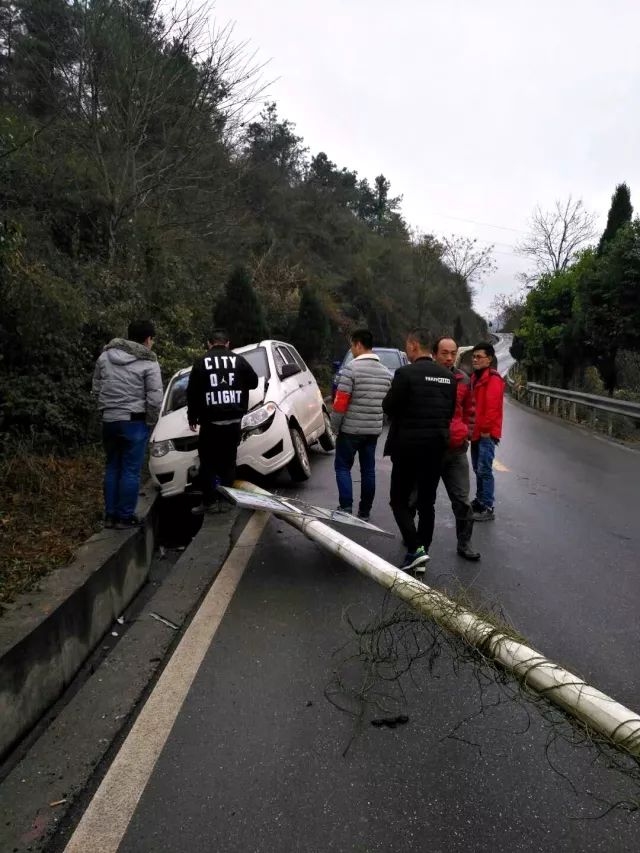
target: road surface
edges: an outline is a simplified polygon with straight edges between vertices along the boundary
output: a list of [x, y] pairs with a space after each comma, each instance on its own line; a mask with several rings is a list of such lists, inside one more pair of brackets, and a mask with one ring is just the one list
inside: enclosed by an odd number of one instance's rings
[[[279, 520], [271, 519], [257, 544], [177, 718], [148, 780], [134, 780], [121, 800], [132, 815], [119, 848], [122, 853], [240, 851], [602, 851], [614, 853], [639, 849], [640, 817], [617, 811], [597, 820], [610, 803], [639, 798], [638, 785], [607, 770], [592, 748], [551, 741], [558, 730], [527, 701], [498, 701], [505, 693], [488, 683], [484, 686], [485, 711], [455, 730], [481, 707], [476, 667], [458, 660], [459, 649], [444, 648], [438, 661], [418, 660], [400, 695], [396, 682], [386, 684], [394, 710], [410, 719], [395, 728], [373, 726], [370, 719], [386, 715], [377, 707], [366, 707], [360, 723], [327, 700], [327, 693], [359, 712], [353, 695], [366, 675], [357, 657], [354, 631], [347, 623], [372, 624], [394, 609], [380, 589]], [[462, 585], [474, 601], [500, 609], [528, 642], [628, 706], [640, 710], [640, 592], [637, 514], [640, 455], [508, 402], [505, 414], [505, 436], [497, 453], [497, 522], [477, 526], [475, 544], [482, 553], [481, 564], [468, 564], [456, 556], [452, 517], [443, 495], [439, 498], [437, 531], [426, 581], [444, 589]], [[328, 507], [336, 503], [332, 457], [314, 452], [312, 480], [293, 490], [283, 477], [276, 489]], [[390, 462], [379, 457], [379, 489], [372, 521], [394, 531], [387, 500]], [[353, 537], [396, 564], [404, 554], [400, 541], [356, 533]], [[99, 817], [107, 825], [112, 818], [103, 803]], [[421, 627], [417, 643], [426, 644], [430, 633]]]

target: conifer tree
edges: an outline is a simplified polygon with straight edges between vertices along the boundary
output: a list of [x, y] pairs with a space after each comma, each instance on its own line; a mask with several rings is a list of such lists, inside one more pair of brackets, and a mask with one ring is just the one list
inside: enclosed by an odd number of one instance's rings
[[455, 340], [460, 347], [464, 342], [464, 329], [460, 315], [457, 315], [455, 321], [454, 325], [453, 336]]
[[269, 334], [262, 308], [246, 267], [238, 266], [232, 272], [225, 286], [224, 292], [216, 304], [213, 317], [214, 325], [226, 329], [230, 336], [232, 346], [236, 347], [258, 342], [268, 337]]
[[311, 287], [307, 285], [303, 288], [294, 335], [296, 345], [306, 360], [312, 363], [321, 363], [326, 357], [330, 334], [329, 320], [325, 309], [320, 299]]
[[612, 196], [611, 204], [608, 215], [606, 228], [601, 237], [598, 248], [598, 255], [602, 254], [607, 244], [613, 239], [620, 228], [627, 223], [631, 222], [633, 210], [631, 203], [630, 190], [625, 182], [616, 186], [615, 192]]

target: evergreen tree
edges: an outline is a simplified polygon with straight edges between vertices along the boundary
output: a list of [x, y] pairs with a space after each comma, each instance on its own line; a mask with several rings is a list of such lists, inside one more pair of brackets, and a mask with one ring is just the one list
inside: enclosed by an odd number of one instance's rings
[[626, 183], [617, 185], [611, 201], [611, 206], [609, 210], [606, 228], [601, 237], [598, 248], [598, 255], [602, 254], [607, 243], [613, 239], [620, 228], [627, 223], [631, 222], [633, 210], [631, 203], [630, 190]]
[[526, 347], [524, 342], [518, 335], [514, 335], [512, 344], [509, 350], [510, 354], [515, 360], [519, 362], [524, 358], [526, 351]]
[[224, 292], [215, 307], [213, 320], [216, 327], [221, 327], [227, 330], [230, 336], [232, 346], [236, 347], [258, 342], [268, 337], [269, 333], [260, 303], [248, 272], [245, 267], [239, 266], [234, 269], [225, 286]]
[[607, 391], [612, 394], [617, 385], [616, 357], [620, 349], [640, 350], [640, 219], [623, 226], [608, 244], [604, 253], [590, 272], [579, 281], [579, 292], [581, 311], [588, 344], [593, 348], [594, 357]]
[[303, 288], [294, 336], [295, 343], [305, 359], [311, 363], [318, 364], [327, 358], [327, 350], [330, 337], [330, 325], [326, 311], [320, 299], [311, 287], [307, 285]]

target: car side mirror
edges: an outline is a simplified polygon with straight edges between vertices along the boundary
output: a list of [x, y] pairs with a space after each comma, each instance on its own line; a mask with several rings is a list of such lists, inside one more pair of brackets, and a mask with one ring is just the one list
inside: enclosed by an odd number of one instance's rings
[[296, 364], [288, 363], [283, 365], [280, 371], [280, 376], [283, 380], [291, 377], [301, 372], [300, 367]]

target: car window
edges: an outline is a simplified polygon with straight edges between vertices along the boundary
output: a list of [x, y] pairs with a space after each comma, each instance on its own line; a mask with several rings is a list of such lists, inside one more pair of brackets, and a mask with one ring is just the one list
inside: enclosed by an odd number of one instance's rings
[[[381, 363], [393, 372], [404, 363], [398, 350], [381, 350], [374, 348], [373, 352], [380, 358]], [[344, 367], [354, 359], [350, 349], [345, 356], [341, 367]]]
[[279, 348], [274, 345], [272, 348], [272, 352], [277, 373], [280, 374], [285, 361], [283, 356], [279, 350]]
[[390, 370], [394, 371], [401, 366], [401, 360], [398, 351], [389, 350], [387, 351], [378, 351], [377, 354], [379, 357], [382, 364]]
[[274, 348], [274, 356], [279, 374], [282, 368], [286, 364], [291, 364], [295, 365], [299, 373], [300, 369], [300, 366], [295, 358], [289, 348], [283, 345], [279, 345]]
[[240, 353], [249, 363], [253, 368], [259, 377], [270, 378], [270, 372], [266, 349], [263, 347], [256, 347], [256, 348]]
[[308, 369], [304, 361], [298, 351], [291, 345], [286, 348], [292, 353], [292, 354], [302, 371], [307, 371]]
[[167, 414], [187, 406], [187, 388], [190, 374], [188, 373], [177, 377], [170, 384], [167, 395], [167, 400], [163, 414]]

